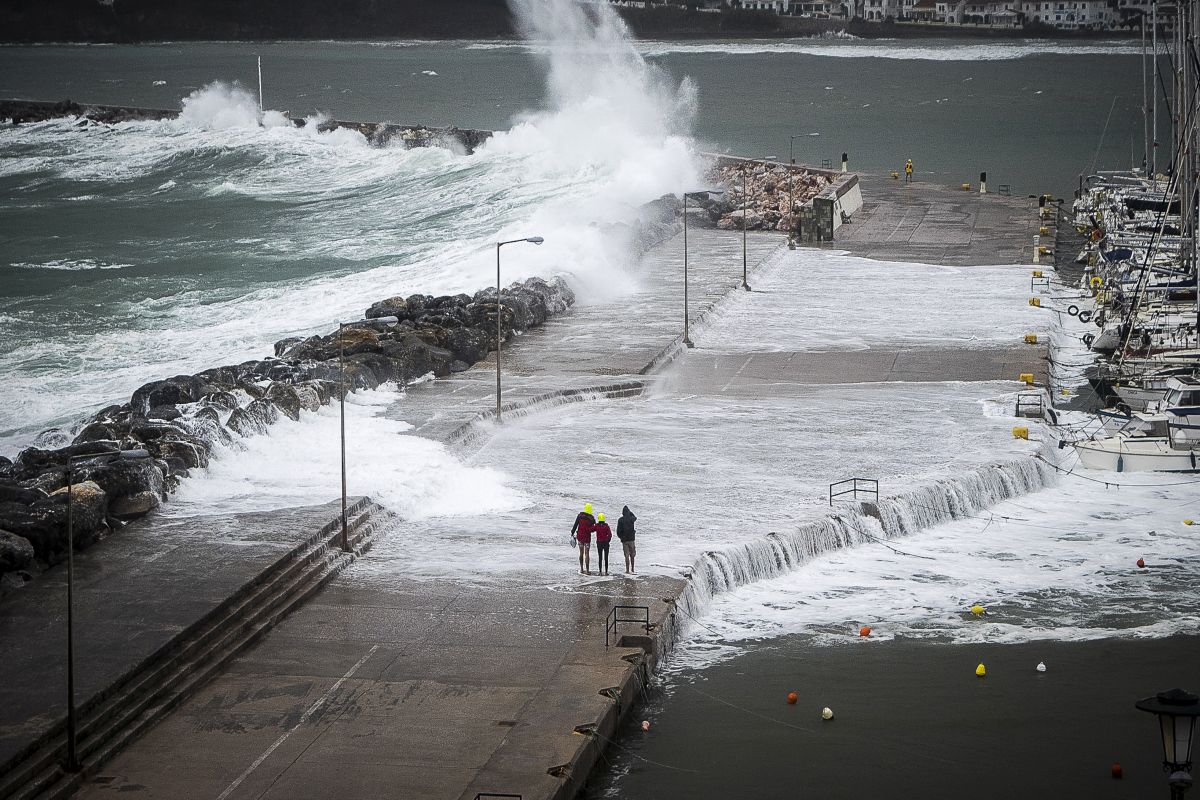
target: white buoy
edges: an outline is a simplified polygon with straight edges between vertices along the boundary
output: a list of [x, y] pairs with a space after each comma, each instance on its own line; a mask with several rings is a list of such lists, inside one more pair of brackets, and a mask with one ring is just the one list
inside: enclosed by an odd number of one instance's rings
[[822, 718], [827, 721], [833, 719], [834, 715], [832, 711], [829, 707], [824, 707], [821, 713]]
[[1046, 666], [1044, 662], [1039, 662], [1036, 667], [1036, 670], [1041, 673], [1046, 672]]

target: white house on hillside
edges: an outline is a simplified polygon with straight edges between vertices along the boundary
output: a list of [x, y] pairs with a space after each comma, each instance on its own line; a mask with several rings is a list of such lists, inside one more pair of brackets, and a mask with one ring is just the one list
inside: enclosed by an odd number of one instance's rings
[[1021, 9], [1026, 23], [1040, 23], [1067, 30], [1095, 30], [1111, 28], [1118, 19], [1117, 13], [1109, 4], [1107, 0], [1022, 0]]

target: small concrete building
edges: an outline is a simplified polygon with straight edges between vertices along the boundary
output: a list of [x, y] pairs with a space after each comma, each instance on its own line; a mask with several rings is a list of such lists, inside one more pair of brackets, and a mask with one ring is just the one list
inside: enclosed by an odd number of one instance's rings
[[937, 5], [937, 0], [918, 0], [913, 5], [910, 12], [911, 17], [914, 21], [925, 22], [931, 22], [935, 21]]

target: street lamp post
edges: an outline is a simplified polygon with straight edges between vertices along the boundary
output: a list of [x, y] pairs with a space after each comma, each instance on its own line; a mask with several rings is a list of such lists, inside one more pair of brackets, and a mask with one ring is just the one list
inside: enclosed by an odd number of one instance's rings
[[544, 238], [540, 236], [536, 236], [498, 242], [496, 246], [497, 289], [496, 304], [496, 322], [497, 338], [496, 361], [496, 420], [498, 424], [501, 420], [501, 353], [502, 343], [501, 314], [501, 258], [500, 251], [502, 246], [509, 244], [524, 242], [540, 245], [544, 242]]
[[742, 288], [747, 291], [751, 290], [748, 280], [748, 260], [747, 256], [748, 204], [749, 203], [747, 183], [747, 175], [750, 165], [750, 161], [744, 161], [741, 168], [743, 183], [743, 215], [742, 219], [743, 235], [743, 277]]
[[341, 546], [343, 551], [349, 552], [347, 517], [347, 481], [345, 425], [345, 397], [346, 393], [344, 365], [344, 331], [345, 327], [369, 324], [395, 324], [399, 322], [399, 318], [395, 316], [385, 316], [376, 318], [359, 320], [350, 322], [339, 322], [338, 338], [339, 348], [339, 395], [340, 429], [341, 487]]
[[80, 768], [77, 751], [77, 711], [75, 702], [73, 612], [74, 543], [73, 538], [73, 468], [76, 461], [110, 455], [115, 455], [125, 459], [134, 460], [150, 459], [150, 453], [143, 449], [132, 449], [124, 450], [115, 449], [91, 453], [68, 456], [66, 467], [67, 495], [67, 603], [66, 616], [67, 638], [67, 739], [66, 770], [70, 772], [77, 772]]
[[1191, 767], [1191, 749], [1196, 719], [1200, 714], [1200, 698], [1182, 689], [1174, 688], [1136, 702], [1135, 707], [1140, 710], [1156, 714], [1159, 721], [1164, 756], [1163, 767], [1167, 771], [1172, 800], [1181, 800], [1192, 784]]
[[689, 348], [694, 347], [694, 343], [690, 340], [689, 331], [688, 269], [688, 247], [687, 224], [687, 197], [714, 194], [724, 194], [724, 190], [718, 189], [703, 189], [683, 192], [683, 231], [684, 253], [684, 319], [683, 344]]

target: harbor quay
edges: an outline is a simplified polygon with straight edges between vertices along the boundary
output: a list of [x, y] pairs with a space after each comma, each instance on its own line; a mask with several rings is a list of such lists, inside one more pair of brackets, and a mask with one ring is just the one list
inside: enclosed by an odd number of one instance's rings
[[[238, 593], [236, 606], [265, 600], [261, 575], [280, 567], [293, 541], [314, 539], [306, 559], [337, 561], [337, 570], [281, 604], [223, 651], [210, 638], [179, 670], [187, 691], [145, 702], [104, 757], [72, 779], [53, 778], [61, 796], [272, 798], [380, 797], [471, 798], [496, 793], [532, 798], [577, 797], [607, 753], [618, 752], [659, 664], [698, 609], [699, 568], [655, 542], [653, 516], [639, 521], [639, 575], [625, 577], [617, 552], [611, 576], [577, 575], [567, 533], [582, 496], [558, 508], [561, 530], [550, 533], [540, 509], [528, 523], [559, 543], [557, 562], [531, 552], [527, 568], [489, 573], [488, 559], [520, 553], [447, 516], [432, 522], [398, 517], [367, 499], [352, 502], [353, 548], [340, 552], [335, 504], [198, 518], [149, 517], [78, 555], [76, 659], [81, 703], [97, 709], [130, 689], [139, 671]], [[791, 250], [780, 233], [690, 230], [693, 350], [682, 343], [683, 245], [677, 234], [642, 256], [637, 288], [617, 299], [586, 300], [525, 334], [503, 356], [504, 402], [501, 422], [494, 418], [496, 355], [443, 379], [410, 387], [383, 414], [413, 426], [402, 435], [432, 439], [472, 465], [503, 457], [505, 433], [574, 408], [638, 408], [666, 392], [726, 405], [731, 415], [751, 395], [793, 405], [824, 387], [892, 385], [935, 395], [948, 382], [1017, 389], [1022, 372], [1047, 380], [1041, 349], [1019, 342], [964, 347], [908, 341], [855, 351], [746, 347], [734, 352], [715, 340], [726, 320], [805, 292], [805, 258], [840, 250], [879, 260], [963, 267], [1025, 263], [1037, 214], [1028, 199], [972, 194], [921, 184], [898, 187], [884, 178], [862, 178], [863, 209], [840, 227], [834, 242]], [[0, 605], [5, 692], [26, 699], [0, 711], [0, 744], [13, 771], [62, 732], [61, 616], [49, 599], [63, 588], [61, 576], [38, 581]], [[445, 559], [480, 567], [458, 575], [423, 557], [435, 538]], [[568, 454], [545, 452], [542, 459], [554, 470], [586, 469]], [[797, 524], [826, 524], [820, 495]], [[818, 466], [821, 486], [848, 477], [833, 463]], [[679, 489], [680, 503], [690, 508], [703, 482]], [[741, 288], [744, 257], [752, 290]]]

